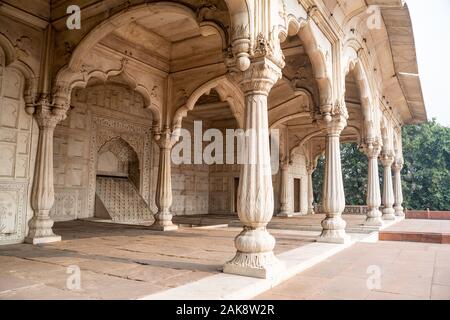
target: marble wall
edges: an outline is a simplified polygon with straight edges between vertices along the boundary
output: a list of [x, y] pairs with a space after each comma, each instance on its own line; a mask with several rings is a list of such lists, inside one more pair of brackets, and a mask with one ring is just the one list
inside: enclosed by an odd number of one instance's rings
[[[151, 127], [152, 121], [150, 112], [143, 108], [143, 101], [141, 96], [120, 83], [106, 83], [104, 84], [95, 84], [84, 89], [76, 89], [72, 95], [72, 107], [67, 118], [56, 127], [54, 138], [55, 204], [51, 212], [51, 216], [55, 221], [90, 217], [94, 216], [95, 192], [95, 183], [98, 167], [98, 155], [102, 154], [101, 149], [111, 141], [119, 139], [125, 142], [137, 155], [139, 166], [138, 172], [140, 176], [134, 179], [141, 194], [148, 203], [154, 200], [151, 194], [151, 165], [152, 161], [151, 138]], [[106, 165], [102, 161], [102, 166]]]
[[8, 68], [3, 68], [0, 64], [0, 182], [0, 243], [18, 243], [23, 241], [27, 231], [27, 221], [33, 215], [29, 199], [33, 175], [38, 133], [38, 127], [32, 117], [25, 112], [25, 107], [22, 95], [24, 83], [23, 77], [15, 70]]

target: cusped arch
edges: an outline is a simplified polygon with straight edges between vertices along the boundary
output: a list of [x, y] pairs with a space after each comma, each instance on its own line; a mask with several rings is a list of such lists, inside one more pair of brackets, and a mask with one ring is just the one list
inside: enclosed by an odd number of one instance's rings
[[106, 70], [95, 69], [90, 71], [85, 71], [81, 73], [72, 72], [66, 68], [58, 73], [57, 80], [55, 87], [55, 95], [59, 95], [58, 90], [62, 90], [61, 97], [66, 95], [70, 98], [71, 92], [76, 88], [86, 88], [90, 80], [95, 78], [105, 82], [112, 77], [120, 76], [130, 88], [132, 90], [137, 92], [142, 96], [144, 103], [144, 108], [149, 109], [152, 114], [155, 127], [159, 127], [161, 123], [161, 110], [152, 100], [152, 92], [145, 86], [139, 83], [137, 79], [126, 67], [126, 60], [122, 60], [120, 66]]
[[281, 42], [285, 41], [288, 35], [298, 35], [311, 62], [315, 79], [319, 89], [319, 100], [320, 106], [331, 105], [332, 103], [332, 93], [331, 76], [332, 72], [327, 61], [330, 57], [330, 53], [324, 52], [324, 49], [319, 45], [320, 41], [314, 30], [312, 25], [314, 22], [310, 19], [304, 19], [302, 18], [298, 19], [292, 15], [288, 15], [286, 28], [279, 28], [279, 33], [278, 35]]
[[14, 46], [8, 38], [4, 34], [0, 32], [0, 66], [7, 67], [15, 70], [23, 77], [24, 81], [24, 88], [23, 97], [25, 102], [26, 108], [27, 113], [32, 114], [34, 111], [34, 105], [36, 97], [37, 91], [37, 78], [34, 72], [31, 67], [24, 62], [20, 60], [16, 53]]
[[244, 101], [243, 94], [240, 94], [240, 89], [225, 75], [208, 81], [200, 86], [191, 93], [185, 104], [177, 109], [174, 114], [172, 125], [173, 129], [181, 128], [183, 118], [186, 117], [188, 112], [194, 108], [198, 100], [202, 95], [207, 94], [214, 89], [219, 94], [221, 101], [227, 101], [239, 127], [242, 128], [244, 121]]
[[136, 160], [140, 162], [139, 154], [133, 147], [124, 137], [119, 136], [115, 136], [102, 143], [101, 145], [97, 146], [97, 153], [100, 154], [107, 151], [112, 149], [116, 150], [122, 150], [121, 152], [116, 154], [118, 157], [124, 160], [126, 155], [131, 155], [132, 157], [136, 157]]
[[[360, 95], [361, 107], [367, 138], [374, 138], [376, 135], [376, 128], [374, 128], [374, 122], [375, 118], [374, 114], [376, 97], [373, 86], [371, 84], [366, 65], [361, 56], [363, 51], [361, 48], [359, 43], [355, 40], [349, 40], [346, 44], [343, 51], [343, 66], [342, 70], [343, 74], [343, 80], [350, 73], [352, 73], [358, 87]], [[343, 87], [342, 92], [346, 92], [345, 81], [343, 81]]]

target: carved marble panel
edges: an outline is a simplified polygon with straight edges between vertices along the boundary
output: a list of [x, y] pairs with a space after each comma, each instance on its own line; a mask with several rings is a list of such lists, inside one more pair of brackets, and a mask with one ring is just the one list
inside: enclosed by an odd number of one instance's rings
[[0, 182], [0, 244], [15, 243], [23, 240], [25, 233], [26, 207], [27, 189], [26, 191], [27, 182], [18, 183], [18, 182]]

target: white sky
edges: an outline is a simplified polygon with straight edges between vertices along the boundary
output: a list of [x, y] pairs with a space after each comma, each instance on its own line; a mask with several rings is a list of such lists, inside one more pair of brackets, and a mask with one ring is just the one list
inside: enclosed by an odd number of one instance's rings
[[439, 123], [450, 127], [450, 0], [405, 0], [409, 8], [413, 26], [419, 71], [428, 119], [436, 118]]

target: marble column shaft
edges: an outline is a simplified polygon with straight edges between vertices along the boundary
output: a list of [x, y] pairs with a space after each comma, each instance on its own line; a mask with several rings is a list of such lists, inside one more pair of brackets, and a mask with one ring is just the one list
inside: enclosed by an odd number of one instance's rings
[[155, 215], [155, 220], [153, 224], [150, 228], [155, 230], [164, 231], [169, 231], [178, 229], [178, 226], [172, 223], [172, 215], [170, 209], [173, 200], [172, 195], [171, 172], [171, 151], [173, 146], [177, 140], [175, 136], [167, 127], [163, 133], [155, 134], [155, 138], [160, 148], [158, 173], [155, 202], [159, 212]]
[[280, 181], [280, 211], [277, 216], [287, 217], [292, 216], [292, 211], [290, 210], [289, 199], [289, 164], [285, 162], [282, 162], [280, 166]]
[[401, 171], [403, 167], [403, 160], [401, 159], [396, 159], [392, 167], [394, 172], [394, 205], [395, 215], [399, 217], [403, 217], [405, 216], [404, 211], [404, 209], [402, 205], [403, 201], [402, 185], [401, 178]]
[[381, 156], [381, 161], [383, 165], [384, 169], [383, 180], [383, 195], [382, 199], [384, 208], [383, 207], [383, 211], [382, 220], [395, 220], [395, 211], [393, 208], [394, 200], [394, 196], [392, 178], [392, 172], [391, 167], [393, 163], [394, 159], [392, 155], [388, 153], [383, 153]]
[[376, 226], [378, 227], [383, 225], [383, 221], [381, 218], [382, 214], [379, 210], [381, 203], [381, 196], [379, 176], [378, 167], [378, 157], [380, 153], [381, 149], [379, 144], [369, 143], [365, 146], [365, 153], [368, 158], [368, 180], [366, 200], [367, 208], [367, 216], [364, 225], [371, 226]]
[[315, 170], [315, 168], [311, 166], [308, 166], [307, 168], [308, 182], [308, 209], [307, 214], [315, 214], [314, 209], [314, 202], [313, 183], [313, 173]]
[[281, 76], [281, 69], [270, 61], [262, 58], [259, 62], [255, 62], [238, 78], [238, 82], [245, 96], [245, 120], [246, 140], [244, 145], [245, 163], [241, 165], [237, 204], [238, 213], [240, 220], [244, 225], [243, 231], [235, 238], [235, 244], [237, 251], [235, 257], [224, 265], [224, 272], [229, 273], [262, 278], [272, 277], [282, 270], [282, 265], [273, 252], [275, 241], [274, 237], [267, 231], [266, 227], [273, 215], [274, 204], [269, 144], [268, 107], [267, 100], [269, 92], [272, 87]]
[[350, 238], [345, 231], [346, 223], [342, 218], [342, 213], [345, 208], [345, 198], [341, 166], [340, 145], [340, 134], [346, 125], [346, 118], [339, 116], [325, 123], [326, 137], [325, 164], [325, 171], [323, 189], [323, 208], [326, 218], [321, 222], [323, 229], [321, 234], [316, 241], [320, 242], [341, 243], [349, 242]]
[[37, 121], [39, 128], [39, 132], [36, 161], [31, 200], [31, 205], [34, 211], [34, 215], [29, 224], [29, 232], [27, 237], [25, 238], [25, 242], [35, 244], [48, 243], [62, 240], [60, 236], [55, 235], [52, 229], [53, 221], [50, 217], [49, 213], [53, 206], [55, 197], [54, 191], [53, 168], [53, 136], [56, 125], [65, 118], [65, 111], [54, 108], [44, 101], [36, 109], [34, 116]]

